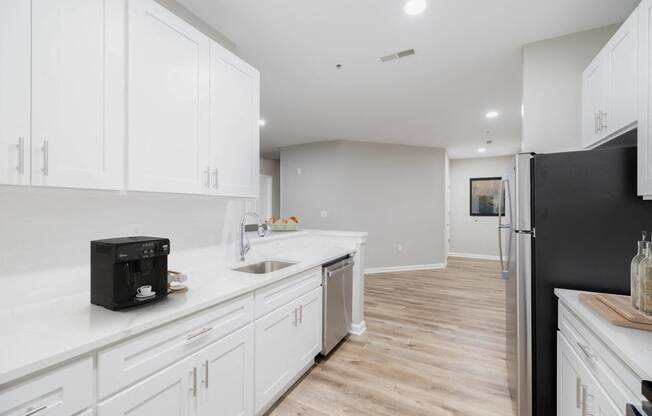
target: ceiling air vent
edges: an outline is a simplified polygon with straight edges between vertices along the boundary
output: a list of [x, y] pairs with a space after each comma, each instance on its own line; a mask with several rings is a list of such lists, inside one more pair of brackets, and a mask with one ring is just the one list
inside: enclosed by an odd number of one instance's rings
[[404, 50], [399, 52], [384, 56], [380, 57], [380, 61], [384, 63], [390, 61], [401, 58], [407, 57], [413, 55], [416, 53], [414, 49], [407, 49], [409, 50]]

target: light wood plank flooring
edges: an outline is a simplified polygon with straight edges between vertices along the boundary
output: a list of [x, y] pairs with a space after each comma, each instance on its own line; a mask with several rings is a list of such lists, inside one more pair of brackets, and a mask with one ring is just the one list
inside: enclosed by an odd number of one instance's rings
[[497, 262], [454, 258], [450, 258], [448, 269], [367, 275], [365, 310], [368, 329], [364, 335], [350, 338], [326, 359], [322, 359], [268, 412], [269, 416], [301, 415], [306, 416], [362, 415], [387, 416], [437, 415], [494, 416], [512, 416], [512, 405], [508, 394], [505, 357], [505, 327], [504, 284], [500, 277]]

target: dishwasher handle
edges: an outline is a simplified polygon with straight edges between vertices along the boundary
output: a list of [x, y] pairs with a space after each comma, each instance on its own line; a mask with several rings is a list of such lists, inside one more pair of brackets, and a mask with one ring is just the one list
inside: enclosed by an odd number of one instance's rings
[[353, 259], [348, 259], [343, 261], [326, 268], [325, 270], [326, 276], [330, 278], [332, 276], [336, 274], [340, 274], [346, 270], [350, 269], [354, 266], [354, 262]]

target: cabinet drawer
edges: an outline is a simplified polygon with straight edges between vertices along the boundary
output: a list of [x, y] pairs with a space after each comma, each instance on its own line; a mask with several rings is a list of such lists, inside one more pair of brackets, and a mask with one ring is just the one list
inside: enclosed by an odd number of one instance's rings
[[255, 316], [258, 318], [278, 308], [321, 285], [322, 276], [321, 275], [321, 267], [317, 267], [291, 277], [259, 290], [255, 294]]
[[640, 401], [636, 392], [640, 390], [641, 381], [631, 369], [627, 366], [603, 343], [593, 333], [573, 312], [560, 302], [558, 314], [558, 325], [561, 332], [566, 338], [582, 361], [590, 370], [592, 375], [609, 394], [610, 398], [615, 402], [618, 407], [624, 409], [627, 403]]
[[74, 363], [52, 371], [0, 392], [0, 414], [8, 416], [19, 416], [31, 414], [35, 416], [54, 416], [75, 414], [92, 405], [93, 397], [93, 363], [91, 358], [87, 358]]
[[150, 332], [98, 353], [98, 396], [102, 399], [160, 370], [249, 323], [253, 321], [253, 304], [252, 295], [237, 299], [192, 316], [181, 321]]

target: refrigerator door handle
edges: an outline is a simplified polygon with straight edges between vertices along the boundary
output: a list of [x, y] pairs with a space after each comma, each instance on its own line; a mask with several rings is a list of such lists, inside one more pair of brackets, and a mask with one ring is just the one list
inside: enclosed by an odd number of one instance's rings
[[[510, 220], [512, 219], [511, 200], [511, 193], [509, 187], [509, 180], [503, 178], [500, 183], [500, 193], [498, 201], [498, 239], [499, 257], [501, 268], [502, 277], [505, 279], [508, 275], [509, 269], [505, 267], [505, 263], [503, 259], [502, 229], [506, 229], [511, 230], [512, 226], [508, 223], [503, 223], [504, 211], [503, 202], [504, 199], [509, 201]], [[509, 266], [511, 251], [511, 247], [508, 247], [508, 253], [507, 266]], [[510, 238], [510, 246], [511, 244], [511, 236]]]

